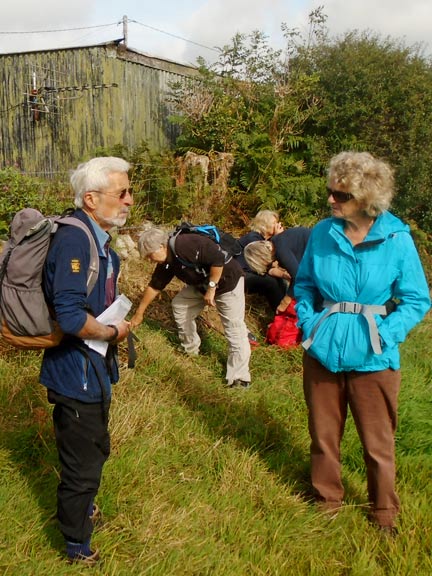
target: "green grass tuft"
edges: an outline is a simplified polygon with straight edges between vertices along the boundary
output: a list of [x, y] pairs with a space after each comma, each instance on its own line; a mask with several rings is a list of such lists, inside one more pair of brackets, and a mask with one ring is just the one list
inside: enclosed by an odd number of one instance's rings
[[[317, 511], [311, 500], [309, 480], [309, 441], [302, 389], [301, 350], [284, 351], [261, 344], [252, 354], [253, 385], [249, 391], [224, 389], [223, 384], [226, 344], [220, 333], [203, 325], [203, 354], [194, 359], [181, 354], [174, 332], [152, 321], [139, 328], [138, 360], [135, 370], [123, 368], [121, 381], [115, 388], [111, 415], [112, 455], [105, 467], [98, 502], [104, 513], [104, 523], [94, 534], [94, 543], [100, 550], [105, 562], [92, 573], [105, 575], [198, 576], [348, 576], [425, 576], [432, 573], [432, 514], [430, 504], [432, 493], [431, 364], [429, 350], [432, 342], [430, 317], [414, 331], [403, 346], [403, 375], [397, 443], [398, 489], [401, 499], [400, 534], [395, 541], [382, 540], [367, 520], [365, 476], [361, 448], [351, 419], [348, 423], [342, 449], [346, 505], [337, 518], [331, 521]], [[54, 517], [58, 467], [51, 422], [51, 411], [38, 380], [40, 354], [0, 354], [0, 573], [8, 576], [81, 574], [82, 568], [67, 566], [62, 558], [62, 542]]]

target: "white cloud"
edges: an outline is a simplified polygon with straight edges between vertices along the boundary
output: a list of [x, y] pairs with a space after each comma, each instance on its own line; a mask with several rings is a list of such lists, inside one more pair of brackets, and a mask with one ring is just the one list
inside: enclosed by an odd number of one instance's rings
[[71, 24], [78, 25], [87, 21], [93, 5], [95, 4], [93, 0], [74, 0], [71, 2], [62, 2], [58, 0], [44, 0], [37, 2], [26, 0], [19, 0], [11, 1], [3, 0], [0, 7], [1, 25], [2, 30], [6, 28], [12, 31], [26, 29], [45, 30], [51, 28], [52, 24]]
[[396, 39], [405, 40], [408, 45], [420, 42], [428, 43], [429, 52], [432, 48], [430, 42], [431, 38], [430, 25], [432, 21], [432, 2], [428, 0], [365, 0], [361, 2], [349, 0], [327, 0], [324, 10], [328, 17], [327, 23], [331, 31], [338, 35], [349, 30], [370, 30], [378, 33], [383, 36], [390, 36]]
[[[185, 37], [210, 48], [220, 48], [229, 43], [237, 32], [248, 34], [255, 30], [259, 30], [265, 33], [276, 47], [281, 47], [282, 43], [281, 23], [292, 17], [290, 7], [293, 3], [286, 0], [268, 0], [257, 2], [253, 2], [249, 0], [207, 0], [187, 17], [182, 20], [179, 24]], [[190, 62], [195, 61], [197, 56], [201, 55], [210, 60], [216, 55], [209, 50], [203, 50], [188, 43], [183, 44], [182, 58]]]
[[282, 21], [290, 28], [299, 28], [306, 34], [308, 27], [308, 13], [324, 3], [324, 12], [328, 17], [327, 24], [332, 34], [341, 34], [350, 30], [372, 30], [384, 36], [388, 35], [405, 40], [409, 44], [422, 41], [430, 43], [430, 23], [432, 19], [432, 0], [324, 0], [121, 0], [71, 0], [3, 0], [0, 4], [0, 32], [46, 30], [86, 27], [113, 23], [110, 27], [55, 33], [16, 35], [0, 34], [0, 52], [85, 45], [111, 40], [122, 36], [122, 27], [119, 23], [125, 13], [131, 21], [128, 26], [130, 47], [152, 55], [194, 64], [198, 54], [211, 61], [215, 56], [215, 52], [193, 44], [193, 42], [212, 48], [229, 44], [236, 32], [248, 33], [257, 29], [265, 33], [274, 48], [283, 48], [284, 42], [280, 28]]
[[[90, 30], [85, 28], [94, 24], [94, 16], [98, 0], [73, 0], [69, 2], [58, 0], [2, 0], [0, 7], [0, 53], [17, 51], [34, 50], [91, 43], [96, 29]], [[5, 32], [27, 32], [23, 34], [5, 34]], [[107, 21], [102, 17], [102, 21], [96, 22], [103, 25]], [[76, 29], [66, 33], [60, 30]]]

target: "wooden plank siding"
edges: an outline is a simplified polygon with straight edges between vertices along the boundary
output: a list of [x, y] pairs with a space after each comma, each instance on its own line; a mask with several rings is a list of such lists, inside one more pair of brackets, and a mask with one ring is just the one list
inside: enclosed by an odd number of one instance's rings
[[[24, 172], [43, 176], [60, 177], [79, 162], [90, 157], [98, 147], [111, 147], [119, 144], [132, 149], [144, 141], [155, 151], [173, 144], [178, 130], [167, 121], [170, 111], [166, 98], [170, 82], [189, 78], [197, 73], [194, 68], [140, 54], [113, 43], [95, 46], [47, 51], [0, 55], [0, 168], [13, 164]], [[29, 101], [33, 80], [39, 90], [36, 116]]]

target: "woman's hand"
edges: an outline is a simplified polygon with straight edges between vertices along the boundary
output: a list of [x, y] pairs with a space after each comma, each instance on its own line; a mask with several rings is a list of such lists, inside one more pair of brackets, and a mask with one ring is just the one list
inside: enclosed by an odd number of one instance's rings
[[134, 329], [142, 323], [143, 321], [144, 314], [137, 311], [131, 319], [130, 322], [130, 326], [132, 330]]
[[275, 223], [273, 235], [276, 235], [284, 231], [284, 228], [281, 222], [276, 222], [278, 223]]
[[215, 298], [216, 288], [213, 288], [209, 287], [204, 295], [204, 300], [206, 304], [210, 306], [215, 307], [216, 303], [215, 302]]
[[143, 321], [143, 318], [147, 308], [160, 292], [160, 290], [155, 289], [149, 286], [148, 285], [144, 292], [139, 305], [134, 314], [130, 322], [131, 326], [131, 329], [133, 329], [140, 325]]
[[291, 297], [287, 295], [282, 299], [277, 308], [276, 311], [278, 313], [284, 312], [288, 307], [292, 300], [292, 298]]
[[291, 275], [283, 268], [278, 266], [280, 265], [276, 261], [272, 263], [272, 267], [268, 270], [268, 274], [273, 277], [287, 280], [291, 280]]

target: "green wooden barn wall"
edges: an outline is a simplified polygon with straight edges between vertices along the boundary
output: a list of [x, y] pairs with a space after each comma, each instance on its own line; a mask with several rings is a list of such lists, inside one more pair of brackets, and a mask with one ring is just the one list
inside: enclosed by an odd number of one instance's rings
[[[167, 121], [170, 111], [166, 98], [170, 82], [184, 79], [194, 75], [195, 69], [175, 63], [146, 56], [112, 44], [99, 46], [5, 55], [0, 55], [0, 168], [14, 164], [25, 173], [54, 177], [62, 177], [79, 162], [92, 156], [98, 147], [110, 147], [120, 144], [132, 149], [145, 140], [153, 151], [172, 145], [176, 135], [176, 128]], [[34, 81], [38, 90], [36, 114], [32, 109], [36, 105], [29, 100]]]

